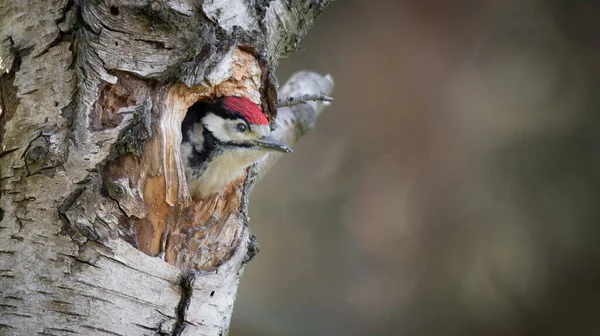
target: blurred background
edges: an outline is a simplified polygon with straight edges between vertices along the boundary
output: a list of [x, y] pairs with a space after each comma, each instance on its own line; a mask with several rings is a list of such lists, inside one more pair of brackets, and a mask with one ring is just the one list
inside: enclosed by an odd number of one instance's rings
[[600, 1], [568, 0], [419, 0], [389, 1], [339, 0], [326, 10], [303, 41], [301, 49], [282, 62], [277, 72], [282, 84], [294, 71], [308, 69], [331, 74], [336, 81], [335, 102], [320, 118], [316, 131], [302, 139], [291, 156], [286, 156], [256, 188], [251, 201], [251, 225], [262, 250], [246, 269], [233, 315], [231, 336], [371, 335], [600, 335], [600, 255], [598, 251], [600, 231]]

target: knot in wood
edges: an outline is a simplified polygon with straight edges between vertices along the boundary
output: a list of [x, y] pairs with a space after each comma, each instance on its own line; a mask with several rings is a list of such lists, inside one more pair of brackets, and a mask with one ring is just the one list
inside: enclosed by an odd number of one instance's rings
[[154, 11], [158, 11], [162, 10], [162, 4], [158, 1], [153, 1], [152, 3], [151, 1], [150, 8]]
[[26, 155], [26, 161], [29, 163], [41, 162], [45, 161], [46, 158], [48, 154], [48, 150], [47, 146], [41, 145], [37, 145], [35, 146], [30, 148]]
[[126, 193], [124, 186], [122, 185], [120, 181], [112, 181], [107, 184], [107, 190], [110, 197], [114, 199], [118, 199], [123, 197]]
[[30, 143], [29, 148], [26, 153], [24, 159], [29, 174], [35, 174], [44, 167], [47, 166], [47, 161], [48, 163], [50, 153], [48, 141], [42, 136], [40, 136]]

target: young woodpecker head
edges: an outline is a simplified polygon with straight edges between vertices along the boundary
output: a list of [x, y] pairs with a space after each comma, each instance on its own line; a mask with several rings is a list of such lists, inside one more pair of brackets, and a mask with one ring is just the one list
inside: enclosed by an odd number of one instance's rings
[[182, 133], [181, 154], [189, 190], [193, 198], [204, 198], [218, 192], [226, 185], [236, 178], [240, 176], [244, 169], [260, 159], [270, 151], [276, 151], [288, 153], [293, 152], [290, 148], [270, 136], [271, 131], [265, 116], [256, 104], [246, 98], [226, 96], [211, 104], [196, 102], [189, 110], [182, 123]]

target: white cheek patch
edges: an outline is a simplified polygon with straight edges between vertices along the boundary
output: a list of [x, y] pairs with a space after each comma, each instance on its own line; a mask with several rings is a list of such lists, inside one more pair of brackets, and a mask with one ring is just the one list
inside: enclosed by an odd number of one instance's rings
[[210, 130], [214, 136], [218, 139], [222, 141], [230, 141], [231, 137], [227, 123], [227, 120], [223, 119], [224, 118], [219, 117], [213, 113], [208, 113], [202, 120], [202, 122], [208, 130]]

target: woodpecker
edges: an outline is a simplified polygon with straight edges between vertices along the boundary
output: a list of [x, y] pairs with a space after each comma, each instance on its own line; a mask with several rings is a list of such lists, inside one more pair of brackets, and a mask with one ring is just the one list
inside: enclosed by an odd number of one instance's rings
[[271, 131], [267, 120], [264, 114], [256, 104], [247, 98], [231, 96], [225, 96], [212, 103], [197, 102], [190, 107], [182, 123], [182, 141], [180, 150], [188, 186], [191, 196], [196, 199], [205, 198], [218, 192], [226, 185], [242, 174], [243, 170], [272, 151], [291, 153], [291, 149], [271, 136]]

